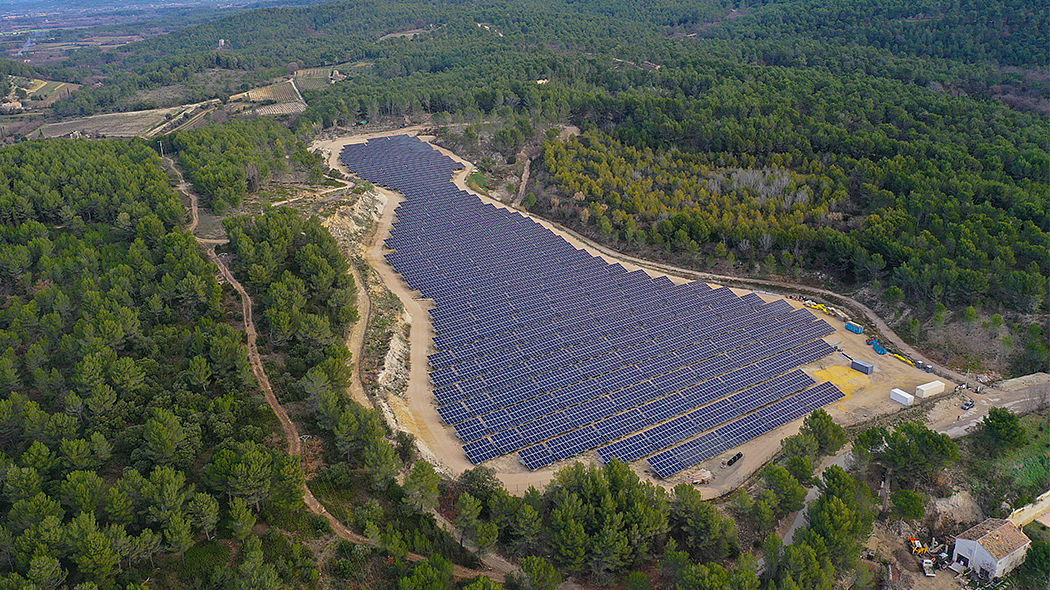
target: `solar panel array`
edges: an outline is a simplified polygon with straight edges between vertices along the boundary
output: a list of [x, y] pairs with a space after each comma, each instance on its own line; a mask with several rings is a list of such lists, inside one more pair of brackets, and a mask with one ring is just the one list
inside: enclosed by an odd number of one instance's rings
[[386, 258], [409, 285], [437, 304], [431, 312], [437, 352], [429, 357], [438, 412], [463, 441], [466, 455], [474, 464], [515, 452], [530, 470], [594, 449], [606, 462], [614, 457], [629, 461], [647, 457], [655, 473], [665, 477], [760, 435], [843, 395], [828, 383], [817, 385], [797, 368], [834, 352], [821, 338], [835, 331], [804, 308], [796, 310], [783, 300], [767, 303], [753, 293], [742, 296], [698, 282], [679, 285], [593, 257], [522, 214], [485, 203], [456, 187], [448, 179], [461, 165], [415, 138], [398, 135], [347, 146], [341, 156], [347, 167], [367, 180], [405, 194], [386, 245], [393, 250]]

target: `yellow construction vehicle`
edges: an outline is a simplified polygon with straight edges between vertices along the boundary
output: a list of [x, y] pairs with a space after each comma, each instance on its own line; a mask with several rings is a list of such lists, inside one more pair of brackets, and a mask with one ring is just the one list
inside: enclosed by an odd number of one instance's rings
[[928, 548], [922, 544], [923, 543], [916, 538], [907, 538], [910, 545], [911, 552], [915, 555], [926, 555], [928, 552]]

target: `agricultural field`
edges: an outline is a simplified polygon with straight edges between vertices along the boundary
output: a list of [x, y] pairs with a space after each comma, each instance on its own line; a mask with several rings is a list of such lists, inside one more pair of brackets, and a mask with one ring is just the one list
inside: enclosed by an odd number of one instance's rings
[[47, 138], [77, 135], [104, 137], [126, 137], [147, 136], [150, 131], [167, 122], [196, 107], [196, 105], [187, 105], [179, 107], [97, 115], [54, 123], [48, 123], [29, 134], [30, 138]]
[[233, 101], [243, 101], [260, 103], [263, 102], [272, 102], [276, 103], [297, 101], [301, 98], [290, 80], [250, 90], [246, 92], [234, 95], [229, 98]]
[[265, 116], [276, 116], [289, 115], [301, 113], [306, 109], [305, 103], [297, 101], [285, 102], [260, 106], [252, 110], [256, 115]]
[[362, 62], [347, 62], [334, 65], [300, 69], [293, 74], [297, 86], [302, 90], [321, 90], [333, 83], [342, 81], [356, 73], [363, 72], [365, 68], [372, 66], [372, 62], [360, 61]]
[[[296, 77], [282, 82], [250, 90], [230, 97], [230, 101], [244, 106], [244, 110], [250, 110], [252, 114], [262, 116], [273, 116], [294, 115], [304, 112], [307, 106], [297, 87]], [[326, 78], [306, 77], [304, 79], [327, 84]], [[322, 70], [322, 68], [314, 68], [311, 70]]]
[[19, 101], [25, 110], [35, 110], [49, 107], [57, 101], [68, 96], [80, 86], [76, 84], [52, 80], [32, 79], [19, 76], [7, 76], [11, 87], [4, 101]]

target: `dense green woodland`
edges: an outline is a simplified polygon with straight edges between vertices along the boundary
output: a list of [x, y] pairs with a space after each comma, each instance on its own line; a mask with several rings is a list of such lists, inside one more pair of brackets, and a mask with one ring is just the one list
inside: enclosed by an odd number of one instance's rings
[[[913, 3], [867, 0], [859, 8], [855, 2], [800, 0], [740, 4], [724, 0], [663, 1], [642, 5], [632, 2], [598, 0], [514, 3], [493, 0], [468, 4], [447, 0], [388, 3], [372, 1], [327, 3], [307, 8], [270, 8], [222, 18], [109, 51], [85, 48], [51, 68], [55, 77], [81, 82], [103, 76], [103, 85], [83, 87], [72, 99], [57, 104], [56, 113], [73, 114], [151, 106], [138, 97], [138, 91], [182, 84], [211, 70], [241, 72], [245, 87], [282, 74], [290, 67], [377, 60], [374, 73], [385, 79], [414, 73], [435, 74], [460, 69], [488, 72], [493, 82], [516, 78], [517, 68], [507, 71], [506, 62], [524, 63], [539, 57], [555, 63], [580, 81], [574, 72], [589, 59], [596, 57], [610, 70], [609, 58], [664, 64], [668, 55], [681, 50], [757, 64], [826, 69], [834, 72], [857, 71], [923, 84], [934, 82], [983, 96], [1000, 93], [1002, 83], [1047, 98], [1047, 83], [1026, 79], [1023, 73], [1003, 71], [999, 66], [1031, 68], [1049, 63], [1044, 46], [1049, 19], [1038, 1], [1014, 0], [1004, 3], [930, 1]], [[419, 27], [429, 29], [420, 38], [377, 41], [383, 34]], [[187, 102], [211, 97], [194, 94], [180, 97]], [[414, 53], [415, 46], [429, 45], [431, 53]], [[219, 38], [227, 39], [226, 49], [216, 51]], [[478, 23], [491, 23], [493, 32], [477, 27]], [[485, 47], [499, 45], [498, 53]]]
[[[228, 324], [216, 273], [191, 236], [178, 228], [186, 218], [154, 151], [139, 142], [53, 140], [0, 149], [0, 267], [3, 303], [0, 309], [0, 435], [2, 487], [0, 537], [0, 586], [7, 588], [52, 588], [89, 581], [104, 589], [142, 581], [160, 564], [180, 557], [198, 542], [229, 554], [229, 547], [207, 544], [214, 538], [246, 539], [260, 512], [300, 510], [303, 481], [298, 461], [261, 443], [272, 427], [260, 409], [241, 334]], [[265, 554], [257, 538], [238, 547], [246, 569], [197, 572], [194, 576], [212, 577], [213, 587], [243, 587]], [[310, 578], [314, 565], [289, 545], [300, 566], [282, 566], [281, 577], [288, 583]], [[274, 543], [267, 543], [266, 557], [275, 561]]]
[[[1025, 67], [1050, 63], [1045, 41], [1050, 32], [1050, 18], [1044, 6], [1024, 0], [1009, 0], [992, 3], [975, 0], [948, 2], [933, 0], [908, 1], [864, 0], [762, 0], [747, 5], [746, 17], [730, 21], [723, 27], [701, 33], [706, 36], [736, 39], [771, 38], [806, 36], [831, 44], [859, 44], [909, 55], [946, 58], [966, 62], [994, 61], [1001, 65]], [[1009, 35], [1009, 41], [1003, 42], [1004, 33]]]
[[196, 129], [176, 132], [167, 138], [168, 144], [175, 150], [179, 163], [202, 198], [201, 205], [220, 213], [240, 206], [243, 198], [260, 187], [262, 182], [272, 176], [294, 169], [307, 171], [314, 180], [321, 178], [319, 158], [307, 151], [305, 145], [285, 127], [265, 119], [248, 120], [236, 119], [220, 124], [209, 124]]

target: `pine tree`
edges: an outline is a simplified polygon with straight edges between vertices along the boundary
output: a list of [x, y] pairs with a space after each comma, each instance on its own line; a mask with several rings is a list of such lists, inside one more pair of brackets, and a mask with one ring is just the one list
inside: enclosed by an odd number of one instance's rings
[[622, 516], [615, 513], [606, 515], [606, 522], [590, 540], [589, 555], [588, 559], [590, 571], [598, 581], [603, 583], [609, 580], [614, 572], [618, 571], [626, 565], [626, 558], [629, 553], [629, 542], [623, 531]]
[[239, 577], [235, 588], [246, 590], [277, 590], [280, 586], [280, 579], [276, 567], [271, 563], [265, 562], [265, 557], [261, 548], [261, 543], [258, 537], [252, 537], [244, 543], [244, 560], [238, 568]]
[[842, 427], [834, 422], [831, 416], [824, 409], [817, 409], [805, 418], [801, 432], [809, 433], [818, 441], [820, 455], [831, 455], [837, 452], [847, 441], [846, 433]]
[[365, 448], [364, 460], [365, 468], [369, 475], [372, 487], [377, 490], [382, 490], [388, 487], [394, 480], [399, 469], [399, 465], [395, 450], [392, 445], [382, 440], [375, 440]]
[[987, 446], [996, 451], [1000, 451], [1004, 449], [1018, 448], [1024, 444], [1026, 437], [1025, 429], [1021, 424], [1018, 416], [1006, 408], [992, 407], [981, 423], [981, 435]]
[[520, 553], [527, 553], [535, 550], [542, 526], [542, 520], [536, 511], [529, 505], [523, 503], [514, 516], [511, 527], [512, 532], [516, 539], [516, 547]]
[[176, 454], [185, 442], [185, 434], [180, 420], [173, 412], [164, 408], [156, 408], [153, 417], [148, 420], [143, 431], [144, 447], [149, 458], [157, 465], [169, 465], [175, 460]]
[[456, 506], [457, 510], [456, 525], [461, 531], [461, 539], [464, 534], [473, 536], [473, 532], [479, 522], [481, 510], [481, 503], [469, 493], [464, 493], [457, 498]]
[[216, 527], [219, 517], [219, 505], [217, 499], [206, 493], [201, 492], [194, 495], [188, 503], [187, 508], [191, 522], [198, 532], [210, 539]]
[[555, 567], [542, 557], [536, 556], [528, 556], [521, 561], [521, 569], [525, 576], [528, 590], [556, 590], [562, 584], [562, 577]]
[[440, 478], [430, 463], [422, 460], [416, 462], [404, 485], [405, 495], [405, 501], [417, 511], [423, 512], [431, 510], [436, 507], [439, 492], [438, 487]]
[[246, 501], [241, 498], [234, 498], [230, 504], [229, 513], [229, 521], [231, 530], [235, 538], [243, 540], [249, 535], [256, 523], [256, 517], [251, 511]]
[[30, 560], [29, 567], [26, 575], [29, 581], [36, 585], [40, 590], [54, 590], [60, 587], [65, 580], [68, 573], [61, 565], [58, 559], [51, 556], [41, 555], [36, 555]]
[[498, 538], [499, 533], [499, 529], [496, 524], [487, 522], [479, 522], [474, 528], [473, 535], [474, 541], [478, 548], [478, 554], [486, 554], [494, 545]]
[[175, 554], [180, 555], [193, 544], [193, 537], [190, 522], [183, 514], [176, 514], [171, 516], [163, 530], [163, 534], [168, 551]]

